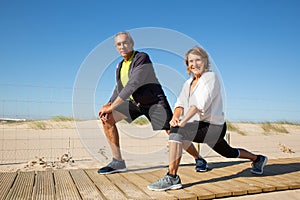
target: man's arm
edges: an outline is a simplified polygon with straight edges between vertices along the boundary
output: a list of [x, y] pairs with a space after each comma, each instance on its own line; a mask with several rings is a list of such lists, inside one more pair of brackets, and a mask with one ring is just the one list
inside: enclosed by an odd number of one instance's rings
[[98, 115], [99, 113], [99, 116], [102, 121], [106, 121], [107, 119], [107, 114], [113, 113], [111, 112], [121, 104], [125, 101], [119, 97], [118, 97], [111, 103], [109, 103], [105, 105], [100, 109]]

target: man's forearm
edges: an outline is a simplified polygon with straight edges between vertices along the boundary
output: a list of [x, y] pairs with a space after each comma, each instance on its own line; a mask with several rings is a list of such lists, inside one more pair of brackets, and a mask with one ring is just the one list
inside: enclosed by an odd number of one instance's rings
[[118, 107], [118, 106], [124, 102], [124, 100], [118, 96], [114, 101], [114, 102], [111, 103], [111, 109], [113, 110]]

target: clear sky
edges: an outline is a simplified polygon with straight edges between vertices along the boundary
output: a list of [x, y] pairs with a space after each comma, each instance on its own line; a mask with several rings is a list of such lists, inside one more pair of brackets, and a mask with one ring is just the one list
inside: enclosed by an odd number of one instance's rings
[[[300, 96], [299, 92], [300, 82], [300, 49], [300, 0], [200, 0], [173, 1], [165, 0], [137, 1], [55, 0], [42, 1], [36, 0], [0, 0], [0, 117], [10, 117], [35, 119], [60, 115], [72, 115], [72, 101], [73, 87], [80, 67], [92, 50], [119, 31], [148, 27], [156, 27], [170, 29], [183, 34], [195, 40], [207, 50], [217, 67], [222, 77], [226, 93], [226, 116], [229, 121], [275, 121], [279, 120], [300, 121]], [[95, 93], [95, 112], [107, 100], [113, 88], [114, 80], [114, 70], [108, 69], [105, 73], [107, 81], [99, 82], [99, 87]], [[167, 64], [179, 72], [185, 73], [183, 62], [170, 58], [166, 55], [146, 49], [153, 61], [159, 63]], [[170, 103], [174, 105], [174, 96], [169, 96]], [[101, 90], [104, 84], [105, 90]]]

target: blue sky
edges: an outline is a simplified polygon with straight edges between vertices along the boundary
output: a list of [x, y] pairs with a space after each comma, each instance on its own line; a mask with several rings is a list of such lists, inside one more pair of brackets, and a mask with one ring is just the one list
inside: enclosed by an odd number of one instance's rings
[[[60, 115], [72, 115], [72, 96], [74, 83], [80, 67], [88, 55], [100, 44], [120, 31], [146, 27], [158, 27], [174, 30], [193, 38], [207, 50], [220, 72], [224, 83], [226, 94], [226, 111], [227, 119], [233, 121], [267, 121], [286, 120], [300, 122], [300, 101], [299, 90], [300, 58], [299, 54], [300, 38], [300, 2], [296, 0], [229, 0], [157, 1], [97, 1], [93, 0], [83, 1], [73, 0], [47, 1], [29, 0], [25, 1], [7, 0], [0, 0], [0, 65], [1, 69], [0, 78], [0, 117], [33, 118], [42, 118]], [[105, 74], [108, 81], [99, 82], [99, 86], [95, 94], [95, 102], [92, 106], [96, 110], [106, 101], [113, 87], [114, 72], [112, 67], [107, 70]], [[185, 73], [183, 62], [173, 56], [161, 54], [148, 50], [153, 62], [167, 64], [180, 72]], [[174, 105], [174, 96], [169, 96], [170, 103]], [[102, 92], [101, 87], [106, 87]]]

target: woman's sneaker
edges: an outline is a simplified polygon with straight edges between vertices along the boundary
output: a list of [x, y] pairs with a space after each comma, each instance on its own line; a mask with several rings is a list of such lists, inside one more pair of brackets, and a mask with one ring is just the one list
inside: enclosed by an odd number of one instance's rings
[[125, 166], [125, 162], [124, 160], [120, 161], [113, 158], [112, 162], [111, 162], [106, 166], [102, 168], [101, 167], [98, 171], [99, 174], [110, 174], [118, 172], [123, 172], [127, 171], [126, 164]]
[[195, 169], [197, 173], [198, 172], [204, 172], [208, 171], [208, 166], [206, 160], [202, 159], [204, 158], [198, 158], [200, 159], [195, 159], [196, 165]]
[[149, 190], [158, 191], [173, 190], [182, 188], [182, 186], [180, 178], [178, 175], [174, 178], [171, 176], [167, 174], [159, 180], [147, 186], [147, 187]]
[[258, 157], [256, 161], [252, 162], [252, 169], [250, 170], [252, 173], [260, 175], [263, 174], [263, 169], [266, 164], [268, 160], [268, 158], [267, 157], [262, 155], [258, 155]]

